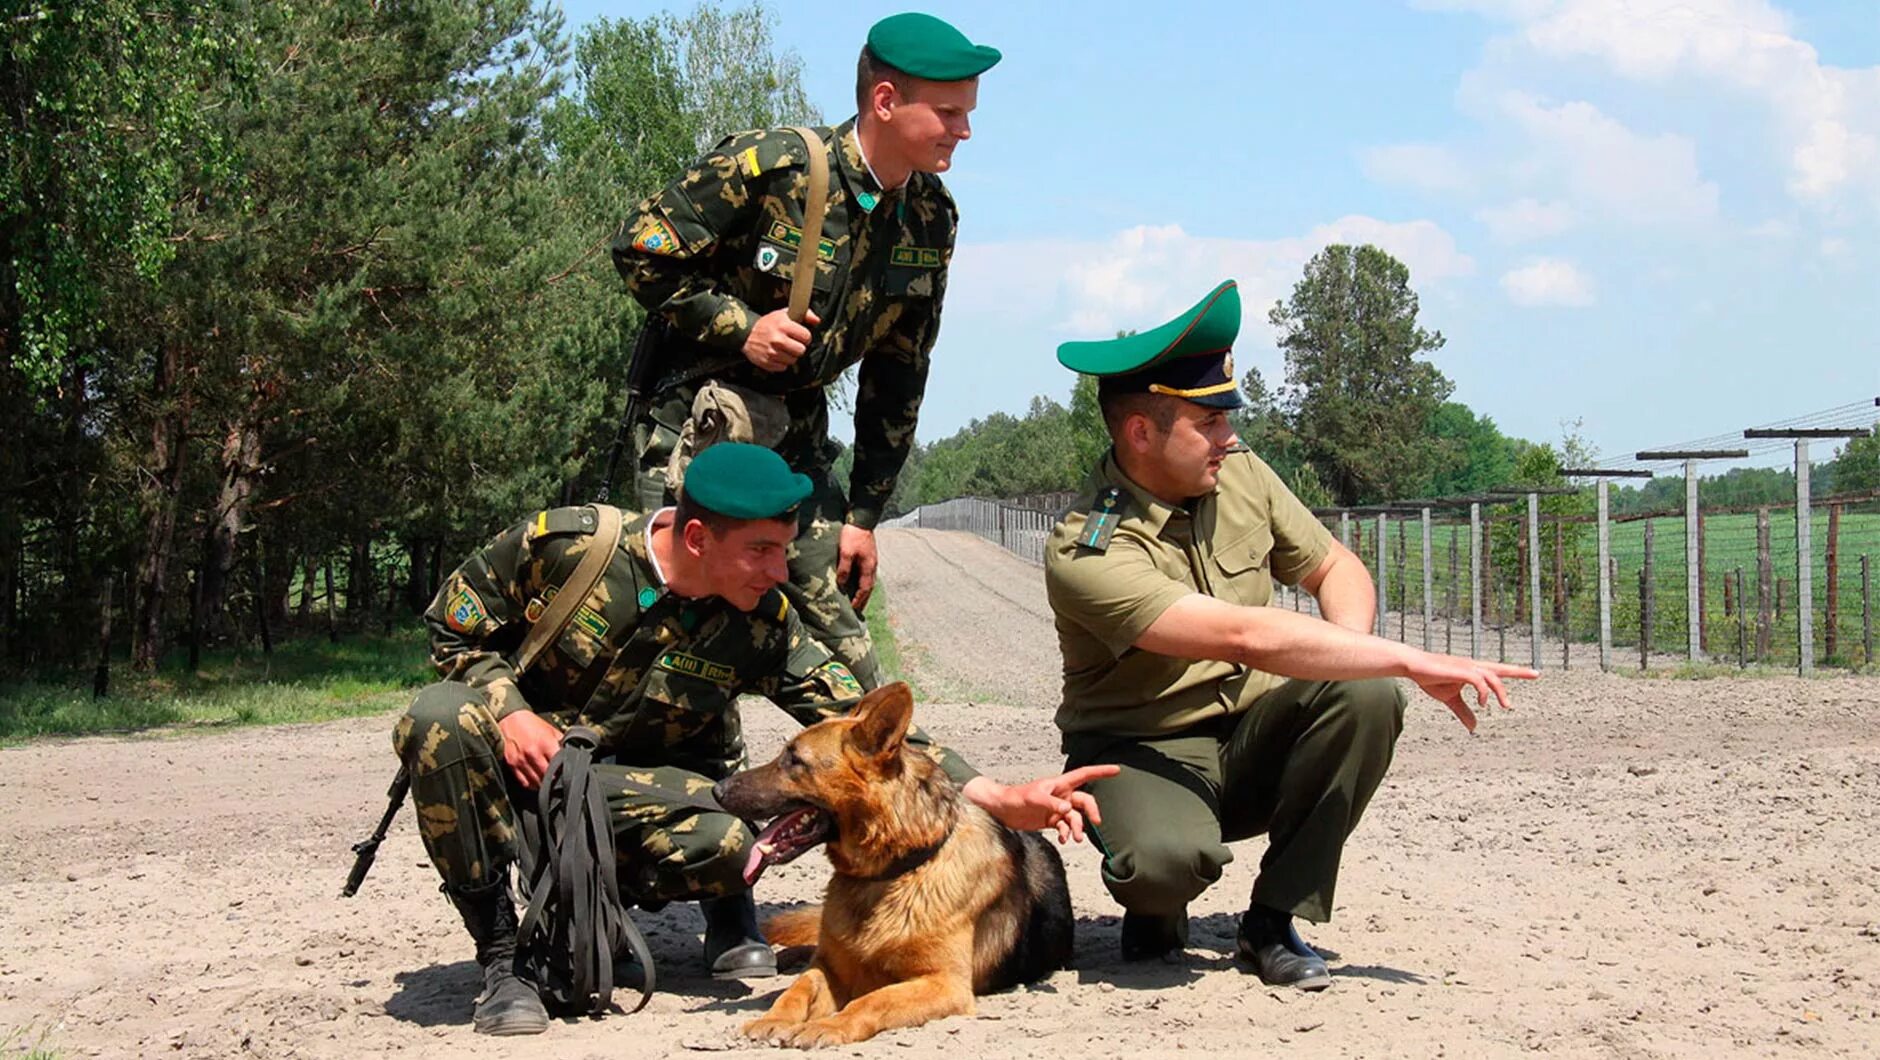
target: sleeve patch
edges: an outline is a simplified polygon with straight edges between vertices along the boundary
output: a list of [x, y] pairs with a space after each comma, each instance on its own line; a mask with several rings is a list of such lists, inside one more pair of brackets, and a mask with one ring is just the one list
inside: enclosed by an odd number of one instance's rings
[[671, 255], [680, 252], [680, 243], [675, 233], [662, 217], [649, 213], [637, 218], [635, 234], [631, 245], [634, 250], [655, 255]]
[[476, 592], [466, 584], [460, 584], [451, 598], [446, 615], [446, 624], [456, 632], [473, 633], [487, 621], [488, 613]]
[[748, 148], [738, 156], [739, 167], [748, 178], [755, 178], [761, 174], [762, 168], [759, 161], [756, 146]]

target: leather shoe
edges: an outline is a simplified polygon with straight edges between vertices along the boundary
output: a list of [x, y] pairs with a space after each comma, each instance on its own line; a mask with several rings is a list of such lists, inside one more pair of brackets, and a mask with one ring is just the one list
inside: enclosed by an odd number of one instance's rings
[[750, 890], [730, 896], [700, 900], [700, 908], [705, 920], [704, 959], [714, 979], [741, 979], [774, 976], [778, 971], [775, 953], [757, 926], [754, 900]]
[[1241, 919], [1236, 942], [1239, 957], [1251, 964], [1263, 982], [1273, 986], [1289, 986], [1308, 991], [1324, 990], [1332, 983], [1329, 971], [1323, 959], [1302, 940], [1293, 927], [1291, 915], [1255, 906], [1248, 909]]
[[1172, 959], [1180, 956], [1188, 941], [1188, 917], [1185, 909], [1170, 915], [1140, 914], [1126, 911], [1121, 924], [1121, 948], [1123, 960], [1132, 962], [1156, 959]]

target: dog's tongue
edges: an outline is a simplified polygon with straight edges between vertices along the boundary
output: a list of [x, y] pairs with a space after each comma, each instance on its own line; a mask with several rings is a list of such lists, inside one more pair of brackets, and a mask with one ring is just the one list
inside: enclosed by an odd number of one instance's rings
[[752, 847], [743, 870], [743, 879], [747, 886], [753, 885], [769, 865], [788, 861], [807, 848], [780, 841], [779, 837], [793, 832], [817, 811], [813, 809], [799, 809], [779, 817], [761, 831]]

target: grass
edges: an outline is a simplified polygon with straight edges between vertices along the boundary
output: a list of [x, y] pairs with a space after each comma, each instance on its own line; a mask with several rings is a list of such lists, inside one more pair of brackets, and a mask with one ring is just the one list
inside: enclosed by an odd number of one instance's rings
[[[883, 682], [904, 681], [913, 687], [913, 680], [904, 670], [902, 655], [897, 637], [889, 618], [890, 602], [883, 583], [878, 579], [872, 593], [866, 615], [867, 626], [876, 656]], [[919, 690], [915, 688], [915, 699], [920, 700]]]
[[321, 635], [282, 642], [269, 657], [252, 648], [206, 652], [199, 669], [191, 673], [174, 657], [152, 675], [136, 675], [126, 667], [113, 667], [111, 695], [93, 698], [88, 681], [82, 686], [30, 679], [0, 684], [0, 745], [38, 737], [132, 731], [168, 726], [269, 724], [318, 721], [381, 712], [399, 705], [411, 689], [432, 679], [422, 630], [410, 629], [387, 635], [356, 635], [334, 644]]
[[45, 1043], [54, 1028], [48, 1027], [40, 1028], [35, 1036], [33, 1025], [29, 1025], [0, 1034], [0, 1057], [5, 1057], [9, 1060], [60, 1060], [60, 1054], [58, 1050], [47, 1047]]

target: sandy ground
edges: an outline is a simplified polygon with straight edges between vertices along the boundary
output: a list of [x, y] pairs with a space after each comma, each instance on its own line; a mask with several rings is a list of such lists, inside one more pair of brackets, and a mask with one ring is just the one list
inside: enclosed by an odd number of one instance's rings
[[[1073, 967], [1030, 989], [981, 999], [978, 1015], [891, 1033], [836, 1055], [1102, 1057], [1208, 1052], [1227, 1056], [1394, 1057], [1554, 1055], [1599, 1057], [1880, 1056], [1880, 679], [1643, 680], [1577, 668], [1523, 689], [1516, 712], [1488, 718], [1472, 739], [1435, 703], [1415, 705], [1392, 772], [1349, 848], [1334, 921], [1306, 932], [1332, 960], [1334, 987], [1316, 996], [1269, 990], [1233, 964], [1232, 933], [1262, 847], [1250, 841], [1223, 881], [1193, 905], [1193, 946], [1181, 965], [1124, 965], [1117, 957], [1117, 914], [1088, 847], [1067, 852], [1080, 928]], [[639, 1015], [558, 1023], [544, 1039], [483, 1040], [467, 1024], [478, 979], [467, 938], [435, 886], [407, 811], [359, 899], [337, 898], [352, 843], [370, 829], [392, 768], [387, 717], [321, 725], [40, 743], [0, 753], [0, 1037], [74, 1056], [311, 1057], [655, 1057], [741, 1048], [731, 1032], [785, 983], [717, 984], [703, 975], [693, 906], [639, 915], [661, 965], [662, 993]], [[899, 530], [881, 535], [894, 618], [923, 700], [918, 719], [988, 772], [1013, 780], [1056, 769], [1054, 643], [1038, 571], [965, 534]], [[814, 854], [765, 878], [759, 900], [771, 909], [815, 898], [828, 867]], [[769, 757], [790, 723], [777, 710], [748, 706], [755, 756]]]

